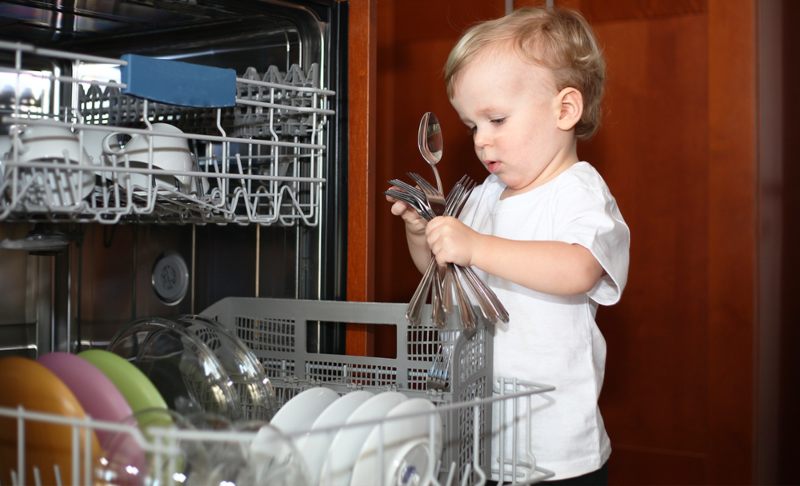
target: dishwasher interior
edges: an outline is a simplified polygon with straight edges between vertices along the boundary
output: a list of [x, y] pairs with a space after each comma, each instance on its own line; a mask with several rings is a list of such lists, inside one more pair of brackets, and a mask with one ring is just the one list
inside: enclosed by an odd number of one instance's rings
[[[53, 2], [20, 1], [0, 3], [0, 152], [7, 154], [0, 183], [0, 310], [0, 353], [34, 355], [53, 350], [69, 350], [104, 345], [120, 325], [142, 316], [195, 313], [226, 296], [251, 296], [342, 299], [344, 292], [345, 163], [342, 135], [346, 129], [337, 91], [344, 82], [341, 41], [345, 4], [337, 2], [238, 1], [234, 2], [163, 1]], [[341, 353], [344, 336], [342, 325], [330, 324], [310, 332], [312, 348]], [[158, 77], [160, 64], [137, 66], [125, 59], [130, 54], [168, 62], [167, 66], [204, 66], [200, 73], [177, 71], [174, 79]], [[226, 99], [192, 99], [186, 87], [206, 85]], [[150, 83], [165, 99], [155, 100], [131, 95], [140, 84]], [[58, 140], [68, 134], [69, 153], [48, 153], [48, 137]], [[170, 129], [185, 138], [167, 140], [165, 147], [149, 132]]]

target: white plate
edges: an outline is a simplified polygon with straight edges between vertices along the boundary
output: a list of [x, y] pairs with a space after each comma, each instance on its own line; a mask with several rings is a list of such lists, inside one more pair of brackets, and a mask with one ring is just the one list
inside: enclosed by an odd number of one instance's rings
[[339, 398], [326, 408], [314, 423], [309, 433], [296, 439], [296, 447], [304, 458], [312, 485], [318, 483], [321, 469], [330, 445], [338, 430], [332, 430], [328, 432], [319, 432], [320, 429], [344, 424], [349, 416], [362, 404], [375, 395], [371, 392], [361, 390], [351, 392]]
[[[431, 416], [427, 412], [435, 411], [435, 406], [428, 400], [421, 398], [413, 398], [397, 405], [387, 414], [386, 418], [410, 415], [410, 417], [384, 421], [382, 432], [380, 425], [375, 426], [361, 449], [351, 477], [350, 486], [364, 486], [378, 484], [390, 485], [401, 484], [413, 484], [426, 476], [428, 465], [428, 453], [430, 449], [428, 442]], [[435, 445], [434, 464], [439, 459], [442, 448], [442, 423], [438, 414], [434, 414], [434, 437]], [[379, 450], [382, 441], [383, 461], [386, 467], [382, 472]], [[383, 477], [383, 481], [377, 484], [376, 479]]]
[[291, 399], [279, 409], [270, 422], [275, 427], [287, 434], [291, 434], [299, 432], [307, 431], [322, 412], [340, 396], [337, 393], [329, 388], [321, 387], [315, 387], [302, 392]]
[[[321, 469], [319, 480], [319, 486], [346, 486], [350, 484], [351, 474], [359, 453], [374, 425], [366, 425], [362, 426], [348, 426], [341, 429], [336, 435], [331, 443], [329, 451]], [[408, 399], [400, 392], [384, 392], [374, 396], [363, 403], [349, 416], [345, 424], [348, 425], [363, 421], [383, 419], [394, 407]]]

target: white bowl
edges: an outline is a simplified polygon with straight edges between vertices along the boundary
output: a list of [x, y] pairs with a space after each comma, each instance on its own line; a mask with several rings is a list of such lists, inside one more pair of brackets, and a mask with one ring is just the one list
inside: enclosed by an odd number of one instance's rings
[[[56, 207], [73, 206], [89, 195], [94, 187], [94, 174], [92, 170], [71, 168], [72, 165], [91, 166], [91, 159], [85, 151], [81, 150], [77, 136], [66, 126], [29, 125], [14, 127], [19, 136], [11, 139], [8, 150], [4, 157], [6, 162], [31, 163], [45, 163], [49, 166], [45, 168], [19, 167], [17, 180], [18, 190], [26, 189], [23, 200], [28, 209], [43, 208], [47, 206]], [[5, 173], [9, 178], [9, 171], [6, 166]]]
[[64, 126], [30, 125], [16, 128], [20, 131], [17, 146], [19, 161], [24, 162], [47, 160], [68, 160], [74, 163], [88, 163], [89, 159], [85, 151], [80, 152], [77, 135], [69, 128]]

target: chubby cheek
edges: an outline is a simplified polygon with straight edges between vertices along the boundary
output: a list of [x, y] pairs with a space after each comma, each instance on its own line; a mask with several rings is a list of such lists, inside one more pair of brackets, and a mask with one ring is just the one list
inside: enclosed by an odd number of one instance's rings
[[519, 165], [514, 163], [514, 161], [506, 159], [504, 164], [502, 166], [502, 170], [497, 174], [503, 183], [510, 187], [515, 187], [524, 182], [527, 177], [524, 168]]

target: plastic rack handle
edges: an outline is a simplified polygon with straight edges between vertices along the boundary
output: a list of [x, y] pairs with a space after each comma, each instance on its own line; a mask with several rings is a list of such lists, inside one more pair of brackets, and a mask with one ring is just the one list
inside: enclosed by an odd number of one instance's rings
[[167, 104], [191, 107], [208, 108], [231, 107], [235, 105], [236, 87], [236, 74], [234, 70], [206, 66], [133, 54], [126, 54], [121, 57], [128, 64], [121, 67], [121, 81], [128, 86], [121, 91], [125, 94]]

